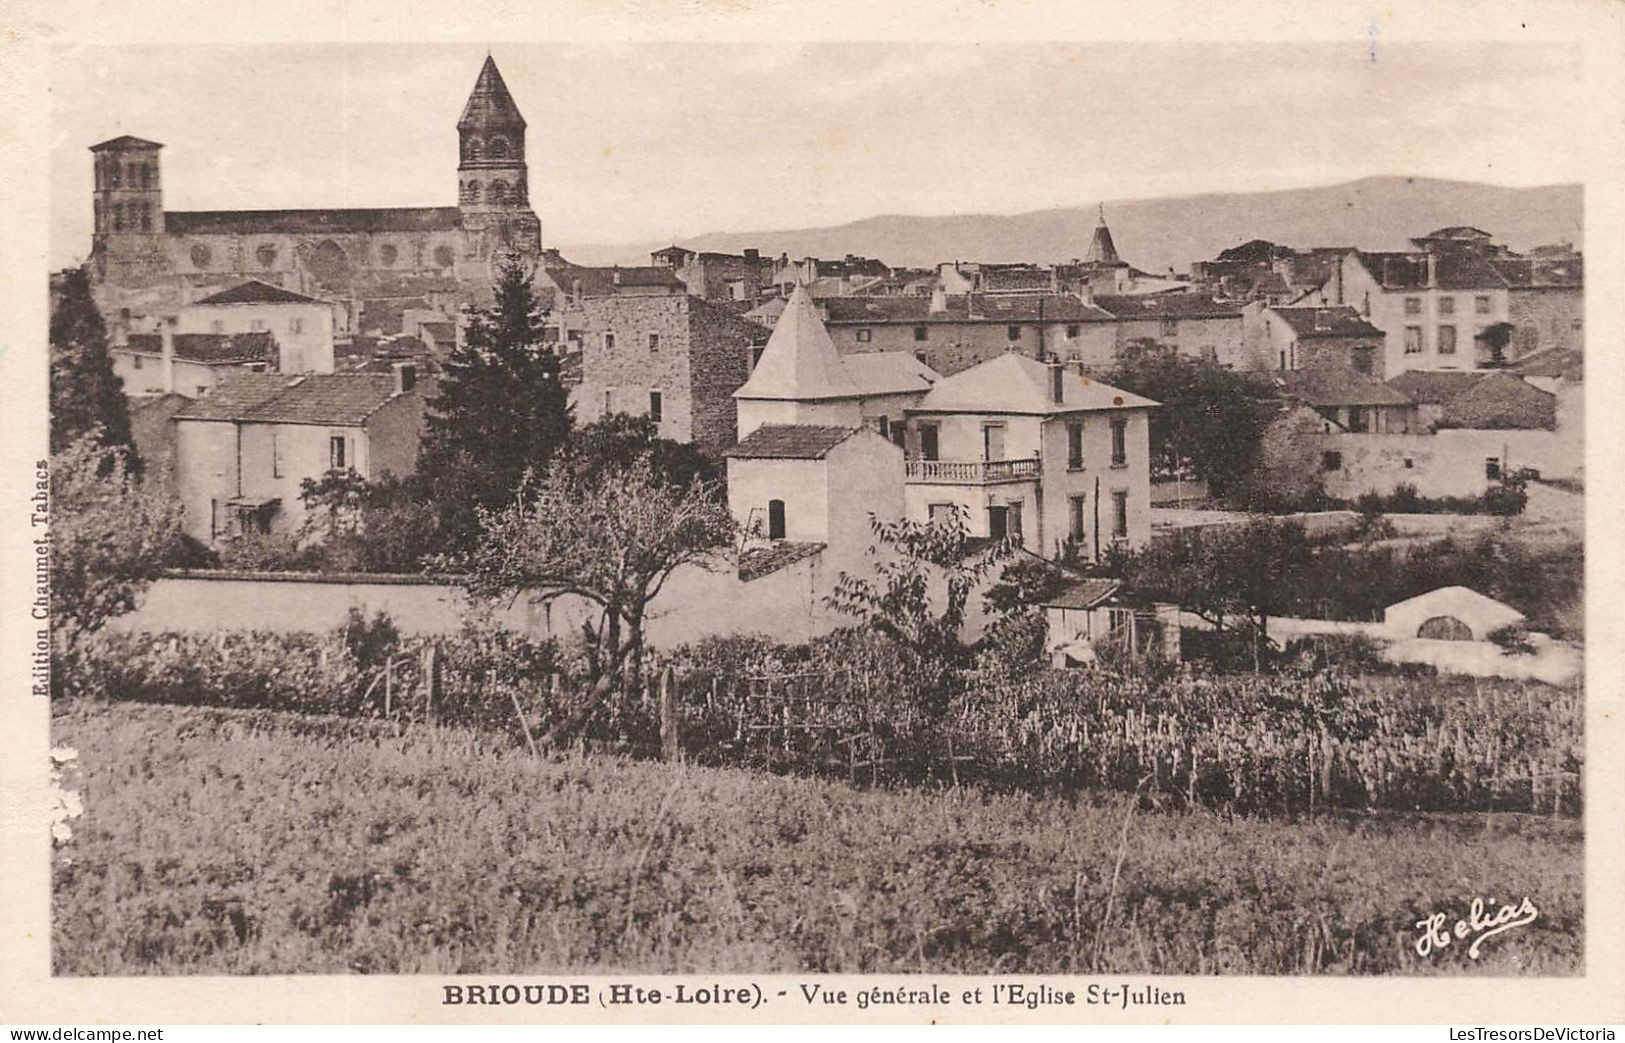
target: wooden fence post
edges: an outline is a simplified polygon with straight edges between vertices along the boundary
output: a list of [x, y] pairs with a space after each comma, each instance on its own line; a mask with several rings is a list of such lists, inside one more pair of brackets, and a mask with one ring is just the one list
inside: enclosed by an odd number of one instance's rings
[[662, 674], [660, 692], [660, 731], [662, 760], [675, 761], [681, 759], [680, 728], [676, 705], [677, 694], [677, 685], [674, 667], [668, 665]]
[[390, 717], [392, 705], [393, 658], [388, 658], [386, 662], [384, 674], [384, 684], [385, 688], [384, 699], [384, 714], [386, 719]]
[[441, 680], [440, 673], [440, 664], [437, 642], [431, 641], [425, 645], [422, 656], [424, 718], [426, 722], [431, 720]]

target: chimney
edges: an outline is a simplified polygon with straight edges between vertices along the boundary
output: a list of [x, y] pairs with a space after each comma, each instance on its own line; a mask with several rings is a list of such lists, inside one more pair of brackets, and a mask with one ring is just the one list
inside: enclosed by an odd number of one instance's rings
[[621, 285], [622, 277], [620, 269], [617, 267], [613, 269], [612, 278], [613, 284], [617, 286]]
[[174, 328], [178, 323], [178, 316], [166, 316], [160, 320], [159, 327], [161, 342], [161, 366], [163, 378], [163, 388], [166, 393], [173, 393], [175, 389], [174, 384]]
[[1330, 331], [1330, 322], [1328, 314], [1324, 308], [1317, 308], [1315, 312], [1315, 317], [1314, 328], [1318, 331]]
[[394, 393], [403, 394], [414, 390], [416, 382], [416, 368], [414, 364], [409, 362], [397, 362], [392, 365], [394, 380]]
[[755, 248], [748, 248], [743, 250], [743, 258], [748, 262], [756, 262], [760, 260], [759, 250]]
[[944, 287], [940, 283], [933, 287], [930, 299], [929, 312], [934, 315], [944, 313], [948, 310], [947, 295]]
[[1063, 363], [1057, 360], [1046, 363], [1050, 378], [1051, 403], [1058, 406], [1064, 404], [1064, 378], [1065, 368]]

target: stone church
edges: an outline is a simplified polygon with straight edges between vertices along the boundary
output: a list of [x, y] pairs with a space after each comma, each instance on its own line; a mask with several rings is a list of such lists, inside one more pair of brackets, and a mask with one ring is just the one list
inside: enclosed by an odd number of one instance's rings
[[458, 304], [487, 297], [495, 262], [509, 252], [536, 259], [541, 255], [540, 223], [530, 204], [525, 156], [526, 125], [494, 61], [488, 55], [457, 124], [460, 144], [456, 206], [364, 209], [188, 211], [165, 210], [158, 143], [126, 135], [94, 145], [94, 237], [88, 267], [103, 311], [166, 309], [252, 279], [322, 299], [349, 302], [358, 315], [366, 301], [416, 300], [453, 312]]

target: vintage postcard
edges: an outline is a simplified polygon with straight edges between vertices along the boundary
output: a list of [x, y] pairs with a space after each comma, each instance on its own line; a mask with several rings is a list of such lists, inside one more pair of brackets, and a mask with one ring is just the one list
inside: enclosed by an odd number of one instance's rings
[[472, 13], [375, 5], [243, 9], [228, 27], [181, 4], [69, 14], [39, 7], [7, 28], [3, 275], [6, 502], [3, 1022], [25, 1025], [588, 1021], [1601, 1024], [1623, 1020], [1618, 459], [1624, 25], [1613, 5], [1255, 6], [623, 4]]

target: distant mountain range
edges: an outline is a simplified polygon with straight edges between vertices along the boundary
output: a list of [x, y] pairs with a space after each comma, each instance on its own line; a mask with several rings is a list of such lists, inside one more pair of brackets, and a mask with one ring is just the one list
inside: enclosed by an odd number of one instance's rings
[[[1224, 193], [1106, 202], [1106, 218], [1121, 256], [1145, 271], [1187, 270], [1193, 260], [1211, 259], [1221, 250], [1258, 237], [1292, 247], [1351, 246], [1375, 250], [1407, 249], [1409, 238], [1452, 224], [1482, 228], [1515, 250], [1562, 241], [1582, 243], [1583, 190], [1576, 184], [1520, 188], [1424, 178], [1372, 177], [1328, 187], [1247, 193]], [[1059, 262], [1083, 255], [1099, 216], [1095, 205], [1008, 215], [919, 216], [883, 215], [834, 226], [774, 231], [708, 233], [679, 243], [692, 249], [733, 253], [753, 247], [770, 256], [840, 258], [849, 253], [878, 258], [894, 266], [929, 266], [947, 260]], [[648, 252], [671, 244], [663, 241], [638, 244], [561, 244], [563, 256], [579, 264], [649, 264]]]

